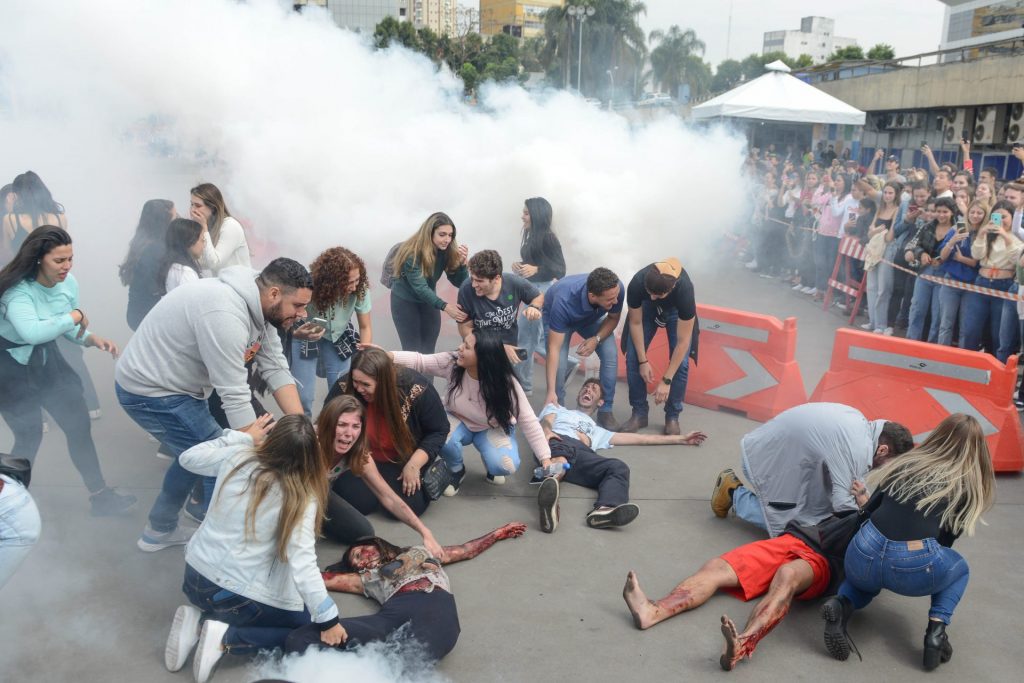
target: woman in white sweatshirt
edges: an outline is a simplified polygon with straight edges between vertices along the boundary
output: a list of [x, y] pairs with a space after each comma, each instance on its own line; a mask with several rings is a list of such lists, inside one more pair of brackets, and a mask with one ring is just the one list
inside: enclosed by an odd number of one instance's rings
[[200, 224], [203, 228], [202, 236], [204, 243], [200, 264], [212, 275], [216, 275], [224, 268], [237, 265], [251, 266], [250, 252], [242, 226], [229, 212], [219, 188], [210, 183], [204, 183], [190, 189], [190, 218]]
[[246, 654], [282, 647], [291, 630], [312, 623], [318, 624], [324, 644], [336, 645], [347, 640], [346, 632], [338, 622], [338, 609], [328, 594], [316, 562], [315, 543], [323, 518], [327, 495], [327, 463], [321, 452], [311, 422], [302, 415], [287, 415], [272, 426], [270, 415], [263, 416], [243, 431], [225, 430], [221, 437], [190, 448], [179, 456], [180, 465], [197, 474], [218, 478], [206, 518], [185, 549], [186, 568], [183, 589], [191, 604], [178, 607], [165, 649], [165, 663], [169, 671], [180, 671], [197, 642], [192, 671], [197, 683], [205, 683], [224, 652]]

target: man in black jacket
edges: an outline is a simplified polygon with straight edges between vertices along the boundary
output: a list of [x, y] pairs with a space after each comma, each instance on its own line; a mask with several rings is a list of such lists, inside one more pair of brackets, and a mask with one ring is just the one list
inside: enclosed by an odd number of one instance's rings
[[[844, 576], [843, 567], [846, 548], [859, 526], [860, 516], [852, 511], [828, 518], [815, 526], [803, 527], [791, 524], [784, 533], [772, 539], [745, 544], [707, 562], [701, 569], [678, 585], [666, 596], [656, 601], [650, 601], [640, 587], [636, 573], [629, 571], [623, 595], [637, 628], [644, 630], [679, 613], [699, 607], [720, 589], [745, 601], [764, 596], [754, 608], [742, 632], [726, 614], [721, 617], [721, 629], [726, 642], [719, 663], [724, 670], [732, 670], [739, 661], [752, 655], [757, 645], [787, 614], [793, 599], [810, 600], [834, 593]], [[866, 498], [862, 482], [855, 482], [851, 490], [860, 502]]]

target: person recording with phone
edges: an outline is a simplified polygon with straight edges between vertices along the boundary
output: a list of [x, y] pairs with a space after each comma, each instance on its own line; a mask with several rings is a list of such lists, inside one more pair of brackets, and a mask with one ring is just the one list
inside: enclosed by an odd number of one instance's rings
[[[920, 228], [905, 247], [905, 258], [910, 267], [917, 269], [919, 273], [941, 279], [944, 275], [941, 265], [939, 245], [953, 227], [954, 220], [957, 213], [957, 206], [951, 197], [942, 197], [934, 201], [934, 220]], [[931, 343], [937, 343], [940, 324], [940, 307], [939, 294], [941, 286], [938, 282], [918, 277], [915, 282], [910, 311], [910, 324], [906, 338], [920, 341], [924, 340], [924, 324], [930, 313], [930, 323], [926, 340]]]
[[[978, 271], [978, 259], [971, 256], [971, 248], [980, 229], [988, 223], [988, 213], [983, 203], [974, 202], [967, 207], [966, 216], [960, 215], [956, 218], [955, 228], [950, 230], [939, 245], [941, 266], [946, 278], [950, 280], [969, 284], [975, 281]], [[956, 345], [962, 348], [966, 329], [966, 302], [967, 290], [944, 284], [940, 288], [940, 325], [938, 343], [942, 345], [953, 345], [954, 327], [959, 326], [959, 337]]]
[[[371, 296], [365, 264], [359, 256], [344, 247], [332, 247], [322, 252], [310, 266], [314, 285], [310, 304], [307, 308], [307, 320], [292, 332], [289, 353], [290, 366], [296, 381], [303, 409], [307, 416], [311, 415], [318, 373], [326, 378], [328, 388], [333, 387], [341, 377], [349, 372], [352, 358], [359, 342], [372, 343]], [[358, 332], [350, 322], [354, 312], [357, 320]]]
[[[975, 285], [1005, 292], [1016, 291], [1015, 273], [1018, 262], [1024, 249], [1024, 243], [1012, 233], [1011, 224], [1013, 208], [1009, 202], [998, 202], [993, 209], [990, 222], [979, 230], [979, 239], [974, 240], [971, 247], [971, 257], [978, 259], [979, 272]], [[964, 346], [968, 351], [981, 349], [985, 326], [988, 325], [993, 352], [997, 359], [1005, 363], [1009, 356], [1017, 350], [1015, 346], [1019, 326], [1015, 301], [1003, 299], [980, 293], [972, 292], [967, 295]]]
[[[458, 305], [469, 317], [459, 324], [460, 335], [464, 338], [474, 330], [493, 329], [499, 332], [509, 361], [514, 367], [528, 358], [526, 350], [517, 347], [519, 335], [518, 321], [520, 305], [524, 305], [523, 314], [527, 321], [540, 321], [544, 297], [540, 290], [529, 281], [515, 274], [502, 271], [502, 260], [497, 251], [485, 250], [472, 255], [468, 263], [470, 278], [460, 286], [458, 297]], [[527, 364], [524, 372], [532, 372], [532, 362]]]

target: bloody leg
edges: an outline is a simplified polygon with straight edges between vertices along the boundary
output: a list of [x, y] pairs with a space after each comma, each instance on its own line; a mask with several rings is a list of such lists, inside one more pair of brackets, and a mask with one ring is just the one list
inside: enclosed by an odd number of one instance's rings
[[629, 572], [623, 591], [623, 597], [631, 613], [636, 627], [642, 630], [650, 627], [681, 612], [693, 609], [703, 604], [720, 588], [733, 587], [738, 586], [738, 577], [730, 565], [720, 558], [714, 558], [706, 563], [699, 571], [679, 584], [666, 596], [656, 601], [649, 600], [641, 588], [635, 571]]

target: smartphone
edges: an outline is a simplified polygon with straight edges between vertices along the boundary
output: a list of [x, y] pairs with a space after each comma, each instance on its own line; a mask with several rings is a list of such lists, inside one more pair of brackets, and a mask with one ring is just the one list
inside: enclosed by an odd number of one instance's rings
[[315, 317], [308, 321], [314, 325], [326, 330], [328, 327], [328, 322], [325, 318]]
[[967, 231], [967, 227], [964, 222], [962, 215], [957, 220], [956, 227], [956, 231], [961, 234], [966, 233]]
[[928, 144], [926, 140], [922, 140], [921, 143], [921, 147], [924, 147], [928, 145]]
[[998, 228], [1002, 228], [1002, 214], [998, 213], [994, 213], [991, 217], [991, 222]]
[[522, 348], [516, 348], [515, 352], [520, 361], [526, 361], [527, 357], [527, 350]]

